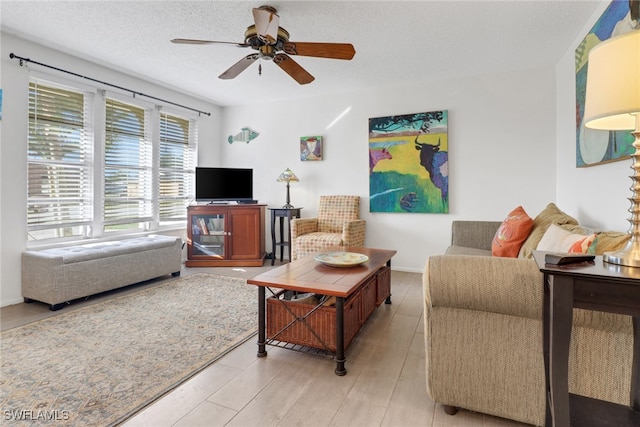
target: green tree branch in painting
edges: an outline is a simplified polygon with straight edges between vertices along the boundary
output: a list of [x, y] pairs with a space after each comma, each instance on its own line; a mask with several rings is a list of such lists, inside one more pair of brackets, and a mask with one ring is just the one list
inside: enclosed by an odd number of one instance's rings
[[380, 133], [392, 133], [413, 130], [417, 131], [419, 133], [428, 133], [433, 122], [440, 122], [443, 118], [443, 111], [435, 111], [433, 112], [419, 113], [404, 115], [393, 116], [374, 118], [370, 118], [370, 131]]

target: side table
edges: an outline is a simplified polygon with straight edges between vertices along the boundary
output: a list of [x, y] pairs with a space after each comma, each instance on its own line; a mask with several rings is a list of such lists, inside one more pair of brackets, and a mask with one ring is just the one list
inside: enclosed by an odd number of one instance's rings
[[[289, 260], [291, 260], [290, 222], [292, 218], [300, 218], [300, 211], [304, 208], [300, 207], [301, 208], [268, 208], [271, 213], [271, 227], [272, 249], [272, 256], [271, 265], [275, 265], [276, 252], [276, 248], [280, 246], [280, 261], [283, 262], [283, 254], [285, 245], [289, 251]], [[279, 218], [279, 240], [276, 241], [276, 218]], [[286, 237], [285, 236], [284, 219], [287, 218]]]
[[[602, 262], [602, 256], [597, 256], [593, 262], [562, 266], [545, 264], [545, 252], [535, 250], [533, 255], [540, 270], [544, 276], [543, 346], [546, 378], [546, 426], [636, 426], [640, 425], [640, 268], [621, 266]], [[568, 390], [568, 365], [572, 323], [573, 307], [591, 310], [623, 314], [632, 316], [634, 334], [633, 357], [629, 405], [625, 406], [570, 394]]]

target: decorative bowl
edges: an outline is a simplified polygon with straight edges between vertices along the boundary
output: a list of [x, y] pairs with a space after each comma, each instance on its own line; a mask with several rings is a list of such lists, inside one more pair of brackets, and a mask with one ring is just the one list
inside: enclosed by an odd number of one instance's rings
[[318, 254], [313, 258], [317, 261], [325, 265], [333, 267], [350, 267], [359, 265], [368, 261], [369, 257], [363, 254], [350, 252], [339, 251], [337, 252], [330, 252]]

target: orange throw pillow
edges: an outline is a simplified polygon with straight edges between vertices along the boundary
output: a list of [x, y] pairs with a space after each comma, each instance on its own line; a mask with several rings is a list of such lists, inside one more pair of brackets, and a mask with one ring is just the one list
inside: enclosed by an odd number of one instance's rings
[[519, 206], [511, 212], [510, 212], [497, 231], [492, 242], [492, 255], [499, 257], [507, 257], [516, 258], [524, 241], [529, 235], [533, 226], [533, 220], [524, 210], [521, 205]]

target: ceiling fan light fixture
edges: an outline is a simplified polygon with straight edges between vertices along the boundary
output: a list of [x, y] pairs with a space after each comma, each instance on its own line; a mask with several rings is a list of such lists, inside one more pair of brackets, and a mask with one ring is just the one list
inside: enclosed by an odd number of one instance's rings
[[[187, 39], [173, 39], [172, 42], [182, 44], [234, 44], [240, 47], [249, 47], [257, 52], [246, 56], [219, 75], [220, 79], [226, 80], [235, 78], [255, 61], [263, 59], [270, 60], [301, 85], [311, 83], [315, 78], [310, 74], [292, 58], [288, 55], [347, 60], [351, 60], [356, 53], [353, 45], [346, 43], [298, 42], [290, 42], [288, 31], [279, 26], [279, 17], [276, 13], [276, 9], [271, 6], [264, 5], [253, 9], [254, 23], [245, 29], [245, 43], [234, 43], [222, 41]], [[258, 69], [260, 76], [262, 73], [261, 60]]]
[[276, 53], [276, 51], [273, 47], [273, 46], [268, 45], [264, 45], [259, 48], [260, 55], [261, 53], [261, 58], [268, 60], [272, 60], [274, 57]]
[[264, 10], [271, 13], [272, 14], [276, 14], [277, 12], [277, 11], [273, 6], [267, 5], [263, 5], [257, 8], [259, 10]]
[[265, 5], [252, 9], [257, 35], [257, 36], [263, 43], [270, 44], [274, 44], [278, 41], [279, 18], [276, 12], [276, 9], [270, 6]]
[[250, 45], [254, 49], [259, 49], [262, 45], [267, 44], [274, 46], [278, 46], [289, 41], [290, 34], [287, 30], [281, 27], [278, 27], [277, 35], [277, 39], [274, 39], [273, 42], [269, 43], [262, 37], [259, 35], [255, 25], [252, 25], [247, 28], [244, 35], [245, 39], [245, 44]]

